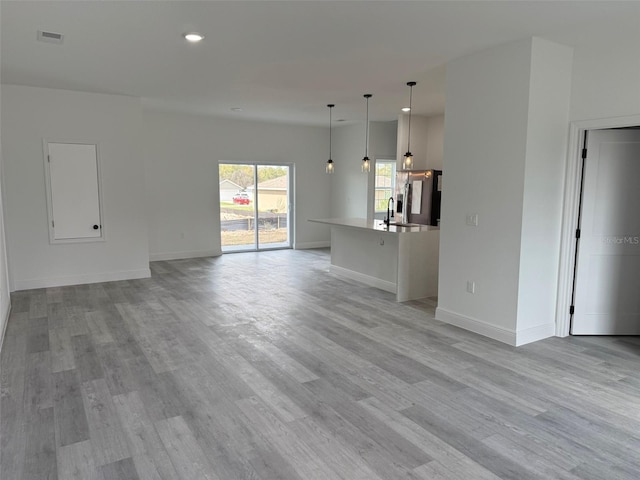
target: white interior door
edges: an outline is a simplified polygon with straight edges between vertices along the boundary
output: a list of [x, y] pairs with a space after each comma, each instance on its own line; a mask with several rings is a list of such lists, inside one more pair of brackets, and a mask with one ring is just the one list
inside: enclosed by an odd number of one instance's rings
[[640, 130], [601, 130], [588, 132], [587, 157], [585, 161], [581, 219], [576, 276], [574, 310], [571, 333], [581, 335], [640, 335], [640, 186]]
[[99, 183], [96, 145], [89, 144], [48, 143], [48, 169], [50, 189], [52, 240], [85, 239], [100, 238], [102, 234], [99, 195]]

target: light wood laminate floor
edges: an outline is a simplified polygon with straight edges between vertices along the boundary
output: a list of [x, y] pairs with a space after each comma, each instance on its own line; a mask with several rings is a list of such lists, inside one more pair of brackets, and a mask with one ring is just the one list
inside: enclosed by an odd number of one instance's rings
[[554, 338], [516, 349], [434, 320], [432, 307], [425, 303], [396, 304], [394, 295], [331, 276], [327, 251], [284, 251], [151, 263], [153, 278], [21, 292], [12, 295], [13, 308], [1, 357], [1, 440], [0, 477], [4, 480], [35, 479], [331, 480], [444, 479], [484, 480], [573, 479], [640, 479], [640, 342], [634, 338]]

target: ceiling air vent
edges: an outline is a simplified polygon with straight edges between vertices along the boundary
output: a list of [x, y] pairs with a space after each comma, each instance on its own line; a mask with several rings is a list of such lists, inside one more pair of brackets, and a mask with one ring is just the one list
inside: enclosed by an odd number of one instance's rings
[[64, 35], [62, 34], [52, 32], [42, 31], [37, 31], [37, 40], [43, 42], [53, 43], [58, 44], [62, 44], [63, 42]]

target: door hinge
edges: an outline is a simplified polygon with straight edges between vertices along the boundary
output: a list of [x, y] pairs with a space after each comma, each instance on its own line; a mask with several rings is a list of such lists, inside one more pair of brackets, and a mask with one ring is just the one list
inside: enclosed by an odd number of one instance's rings
[[50, 155], [47, 155], [47, 160], [50, 164]]
[[582, 150], [582, 159], [586, 159], [587, 157], [587, 150], [588, 149], [584, 148]]
[[575, 310], [574, 305], [571, 305], [570, 308], [570, 312], [569, 310], [570, 315], [573, 315]]
[[55, 228], [55, 225], [53, 219], [51, 223], [52, 223], [52, 228]]
[[576, 239], [580, 239], [581, 235], [581, 231], [582, 230], [578, 229], [576, 231], [575, 237]]

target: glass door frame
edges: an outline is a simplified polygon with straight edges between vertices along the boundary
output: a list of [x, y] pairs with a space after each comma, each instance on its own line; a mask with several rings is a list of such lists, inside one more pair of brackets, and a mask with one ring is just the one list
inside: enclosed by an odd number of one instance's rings
[[[222, 254], [275, 250], [282, 249], [289, 249], [293, 248], [294, 240], [294, 177], [295, 167], [293, 163], [281, 162], [230, 161], [218, 161], [218, 173], [220, 165], [236, 165], [249, 166], [253, 168], [254, 189], [253, 198], [254, 241], [253, 245], [248, 245], [247, 248], [239, 248], [225, 251], [221, 241]], [[258, 177], [258, 168], [263, 166], [270, 167], [286, 167], [288, 171], [287, 175], [288, 179], [287, 192], [287, 245], [278, 244], [278, 246], [270, 247], [262, 247], [259, 240], [259, 222]], [[219, 232], [222, 234], [222, 227]]]

